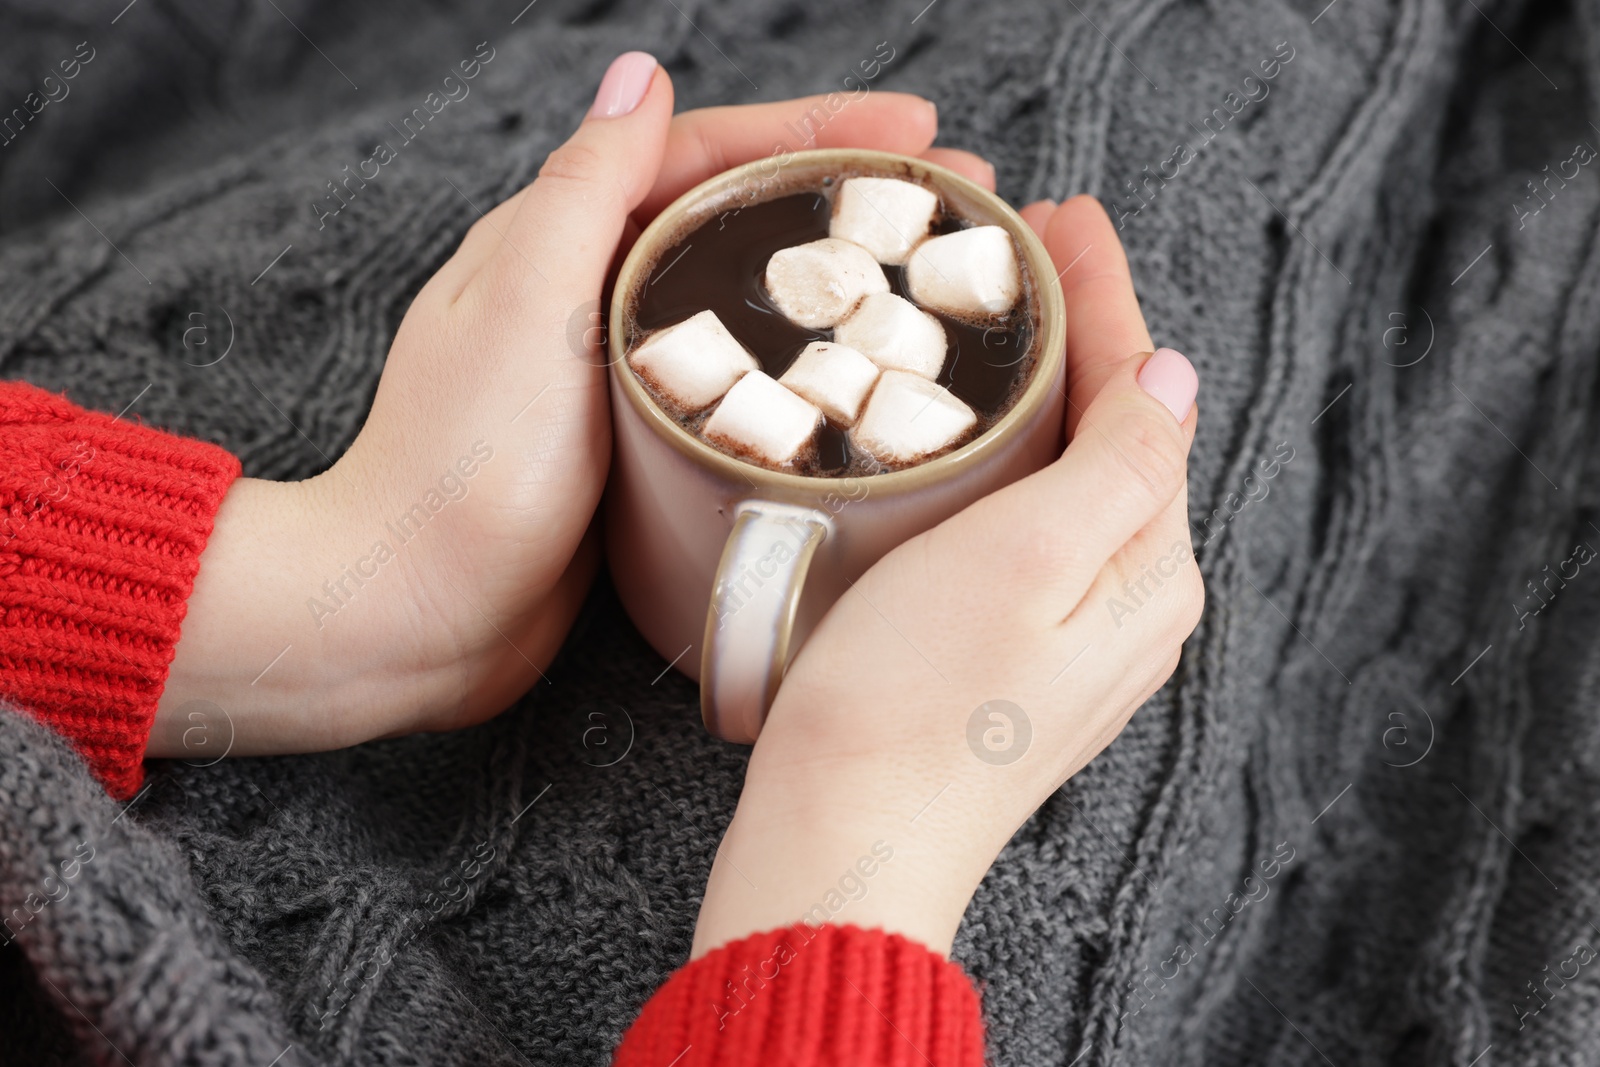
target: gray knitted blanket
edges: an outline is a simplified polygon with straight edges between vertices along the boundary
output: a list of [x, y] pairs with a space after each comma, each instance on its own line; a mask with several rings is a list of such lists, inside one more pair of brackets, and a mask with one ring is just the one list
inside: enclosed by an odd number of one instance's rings
[[[1011, 201], [1090, 191], [1115, 207], [1154, 335], [1193, 357], [1203, 381], [1190, 506], [1211, 600], [1177, 675], [1118, 740], [1021, 829], [977, 894], [954, 950], [982, 987], [994, 1062], [1007, 1065], [1568, 1064], [1600, 1062], [1600, 904], [1592, 881], [1600, 856], [1600, 579], [1595, 568], [1600, 309], [1597, 4], [1514, 0], [894, 0], [499, 0], [458, 4], [308, 0], [6, 0], [0, 15], [0, 372], [229, 447], [252, 475], [295, 479], [325, 468], [356, 434], [400, 314], [476, 215], [523, 184], [579, 118], [609, 57], [633, 46], [661, 56], [686, 107], [831, 90], [883, 40], [895, 49], [876, 86], [925, 92], [940, 105], [944, 142], [989, 154]], [[602, 1064], [646, 997], [686, 957], [700, 891], [738, 792], [745, 755], [704, 735], [693, 688], [645, 647], [602, 587], [546, 686], [485, 727], [317, 756], [160, 764], [131, 808], [112, 804], [62, 745], [21, 715], [0, 712], [0, 916], [23, 911], [0, 954], [0, 1061], [35, 1064]], [[482, 42], [495, 49], [481, 76], [334, 216], [327, 188]], [[226, 312], [234, 348], [212, 366], [183, 344], [197, 312], [220, 345]], [[37, 909], [43, 876], [70, 864], [67, 893]], [[76, 58], [71, 81], [43, 77]]]

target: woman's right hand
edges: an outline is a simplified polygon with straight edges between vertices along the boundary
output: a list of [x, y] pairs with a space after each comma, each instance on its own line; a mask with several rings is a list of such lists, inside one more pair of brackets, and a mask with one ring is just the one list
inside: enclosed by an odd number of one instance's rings
[[695, 937], [694, 956], [749, 934], [801, 921], [883, 927], [946, 954], [975, 887], [1014, 831], [1057, 788], [1114, 739], [1134, 712], [1175, 670], [1182, 644], [1199, 620], [1204, 597], [1187, 521], [1186, 463], [1194, 431], [1197, 379], [1187, 359], [1168, 349], [1154, 355], [1116, 230], [1096, 200], [1081, 196], [1062, 205], [1036, 204], [1025, 210], [1061, 271], [1067, 318], [1068, 447], [1056, 463], [980, 501], [881, 559], [829, 612], [791, 666], [752, 756], [742, 796], [710, 878]]

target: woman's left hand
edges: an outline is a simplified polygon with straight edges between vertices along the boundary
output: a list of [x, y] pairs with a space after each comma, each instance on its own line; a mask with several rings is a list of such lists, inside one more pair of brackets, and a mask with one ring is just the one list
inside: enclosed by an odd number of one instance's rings
[[548, 157], [536, 181], [482, 217], [413, 301], [395, 337], [369, 418], [350, 450], [323, 474], [298, 484], [239, 479], [226, 497], [200, 570], [148, 748], [151, 756], [185, 756], [191, 701], [204, 700], [223, 708], [233, 725], [234, 755], [329, 749], [384, 736], [468, 726], [498, 713], [539, 680], [567, 634], [599, 563], [589, 530], [607, 473], [611, 430], [599, 311], [609, 269], [644, 224], [691, 186], [733, 166], [778, 152], [813, 147], [867, 147], [923, 156], [993, 188], [994, 169], [972, 154], [931, 148], [937, 125], [935, 107], [919, 97], [885, 92], [693, 111], [674, 117], [671, 79], [647, 55], [632, 53], [614, 62], [587, 117], [572, 138]]

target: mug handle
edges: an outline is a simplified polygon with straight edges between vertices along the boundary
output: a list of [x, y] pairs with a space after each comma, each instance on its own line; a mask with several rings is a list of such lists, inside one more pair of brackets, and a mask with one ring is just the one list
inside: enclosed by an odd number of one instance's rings
[[762, 500], [740, 502], [716, 572], [705, 628], [700, 676], [702, 717], [708, 732], [725, 741], [752, 745], [759, 733], [789, 662], [791, 636], [803, 586], [815, 549], [834, 530], [830, 516], [817, 509]]

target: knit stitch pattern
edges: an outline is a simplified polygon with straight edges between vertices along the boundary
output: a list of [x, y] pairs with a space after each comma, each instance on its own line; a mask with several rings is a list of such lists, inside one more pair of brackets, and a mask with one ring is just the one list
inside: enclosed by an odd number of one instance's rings
[[679, 971], [652, 997], [619, 1048], [614, 1067], [650, 1067], [676, 1062], [681, 1067], [731, 1067], [780, 1063], [796, 1067], [866, 1065], [874, 1067], [983, 1067], [984, 1047], [976, 993], [961, 969], [924, 947], [880, 930], [797, 924], [792, 927], [756, 934], [716, 949]]
[[[1594, 132], [1600, 16], [1595, 0], [894, 0], [461, 0], [142, 0], [122, 14], [98, 0], [5, 1], [0, 46], [0, 110], [14, 106], [86, 38], [98, 57], [0, 153], [0, 370], [113, 414], [132, 401], [149, 422], [225, 446], [253, 477], [304, 478], [326, 469], [360, 430], [399, 317], [479, 215], [523, 186], [581, 118], [611, 57], [637, 47], [662, 59], [683, 109], [835, 91], [883, 41], [895, 50], [870, 90], [917, 90], [938, 102], [941, 143], [986, 154], [1010, 203], [1094, 193], [1114, 214], [1154, 339], [1190, 356], [1203, 381], [1187, 499], [1208, 605], [1177, 674], [1109, 747], [1021, 827], [978, 889], [951, 952], [982, 989], [989, 1055], [1001, 1067], [1532, 1067], [1593, 1062], [1600, 1043], [1600, 974], [1577, 947], [1596, 943], [1593, 877], [1600, 863], [1600, 572], [1573, 551], [1600, 538], [1600, 167], [1567, 163]], [[0, 916], [13, 916], [84, 840], [96, 851], [69, 895], [42, 908], [0, 952], [0, 1053], [33, 1062], [199, 1064], [600, 1065], [689, 950], [707, 871], [739, 797], [746, 754], [705, 736], [694, 687], [644, 644], [603, 586], [556, 664], [514, 709], [476, 729], [300, 757], [152, 764], [145, 797], [129, 811], [109, 801], [72, 752], [26, 715], [0, 714]], [[483, 40], [498, 51], [479, 79], [319, 230], [330, 191]], [[216, 342], [198, 357], [181, 342], [199, 312]]]
[[236, 458], [214, 445], [175, 437], [79, 407], [29, 384], [0, 382], [0, 431], [8, 461], [0, 477], [0, 694], [68, 737], [114, 798], [130, 798], [141, 784], [144, 748], [176, 645], [203, 549], [222, 498], [241, 468]]

